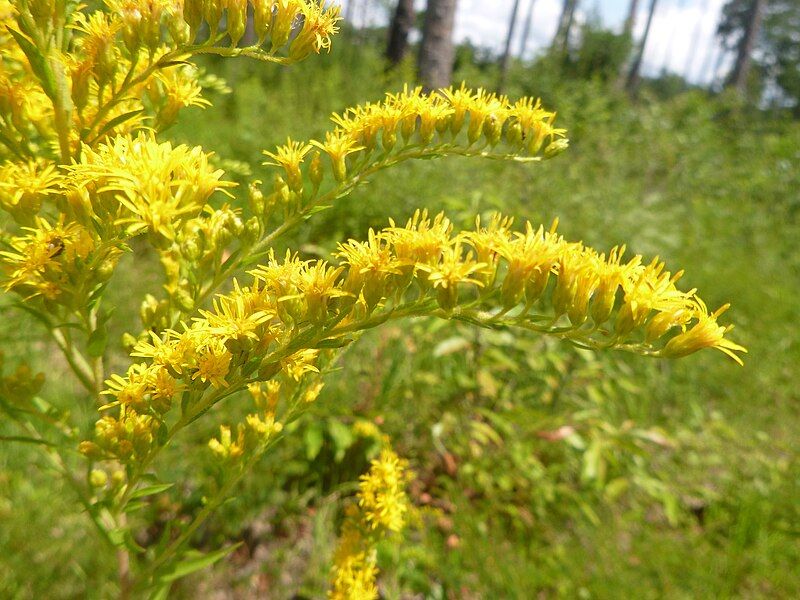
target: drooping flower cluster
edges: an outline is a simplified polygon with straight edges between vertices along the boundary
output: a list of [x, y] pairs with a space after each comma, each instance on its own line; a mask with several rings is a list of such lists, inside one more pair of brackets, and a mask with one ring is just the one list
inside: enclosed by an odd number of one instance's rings
[[335, 190], [355, 184], [358, 178], [404, 159], [447, 154], [528, 160], [554, 156], [567, 147], [565, 130], [554, 127], [555, 114], [542, 108], [540, 102], [526, 97], [512, 103], [509, 99], [483, 90], [470, 90], [464, 84], [459, 88], [451, 88], [427, 95], [420, 88], [408, 89], [396, 94], [388, 94], [384, 101], [350, 108], [340, 115], [334, 114], [332, 119], [337, 127], [322, 139], [305, 143], [289, 140], [274, 151], [265, 152], [269, 159], [265, 164], [278, 167], [282, 172], [276, 179], [272, 193], [258, 212], [281, 207], [289, 213], [306, 210], [318, 203], [321, 196], [336, 196]]
[[376, 548], [378, 541], [389, 533], [399, 533], [405, 526], [405, 516], [409, 509], [409, 502], [404, 489], [412, 477], [405, 460], [400, 459], [390, 448], [385, 448], [371, 464], [369, 471], [362, 476], [357, 496], [359, 504], [348, 508], [333, 562], [331, 584], [328, 597], [334, 600], [369, 600], [379, 598], [376, 580], [378, 574]]
[[[136, 136], [120, 136], [94, 149], [86, 148], [79, 160], [62, 170], [43, 162], [6, 163], [0, 170], [0, 204], [23, 228], [17, 235], [10, 236], [7, 249], [0, 252], [0, 279], [6, 290], [13, 290], [25, 298], [41, 297], [79, 310], [110, 277], [130, 237], [147, 232], [154, 245], [161, 251], [166, 274], [166, 288], [170, 295], [186, 297], [179, 305], [193, 309], [192, 296], [180, 287], [181, 277], [180, 261], [173, 258], [175, 243], [201, 261], [210, 251], [215, 257], [234, 235], [243, 234], [245, 226], [228, 207], [210, 211], [208, 202], [213, 193], [234, 185], [221, 179], [223, 172], [209, 164], [209, 156], [200, 149], [157, 142], [151, 133], [141, 133]], [[53, 214], [54, 210], [59, 214], [57, 219], [43, 215]], [[203, 233], [202, 249], [197, 237]]]
[[65, 186], [67, 198], [77, 218], [96, 221], [100, 224], [124, 225], [126, 237], [148, 231], [171, 241], [183, 221], [198, 216], [206, 206], [211, 195], [216, 191], [231, 187], [232, 183], [222, 180], [223, 171], [215, 168], [209, 163], [210, 154], [203, 152], [200, 147], [174, 146], [168, 142], [158, 143], [152, 134], [142, 132], [135, 136], [119, 136], [94, 150], [86, 149], [79, 161], [67, 168], [68, 176]]
[[[84, 6], [65, 8], [64, 3], [44, 2], [19, 11], [4, 0], [0, 10], [0, 113], [7, 117], [0, 120], [0, 157], [22, 159], [44, 156], [46, 148], [59, 148], [58, 157], [63, 164], [83, 151], [82, 143], [92, 147], [109, 136], [124, 134], [148, 126], [161, 130], [173, 124], [182, 107], [209, 105], [202, 97], [197, 70], [185, 62], [186, 58], [203, 52], [229, 56], [244, 55], [271, 62], [292, 63], [331, 47], [331, 38], [338, 31], [339, 7], [326, 7], [313, 0], [106, 0], [104, 8], [90, 11]], [[252, 11], [255, 37], [239, 47], [245, 34], [248, 11]], [[68, 55], [57, 51], [69, 47]]]
[[279, 374], [299, 382], [305, 374], [318, 372], [318, 350], [350, 344], [356, 333], [394, 318], [432, 315], [465, 320], [486, 327], [518, 327], [559, 337], [589, 348], [617, 348], [654, 356], [680, 357], [712, 346], [741, 363], [737, 353], [745, 350], [725, 337], [730, 328], [716, 322], [723, 309], [711, 314], [693, 290], [683, 292], [675, 286], [681, 274], [672, 275], [658, 259], [645, 263], [639, 255], [624, 261], [624, 248], [615, 248], [606, 255], [578, 243], [566, 241], [554, 230], [527, 224], [523, 231], [512, 231], [509, 218], [497, 217], [485, 226], [478, 222], [475, 230], [456, 233], [447, 217], [417, 212], [404, 227], [393, 225], [379, 232], [371, 231], [366, 242], [352, 240], [339, 246], [339, 267], [320, 261], [304, 261], [292, 253], [252, 270], [252, 284], [218, 297], [212, 310], [204, 311], [181, 331], [171, 330], [140, 342], [133, 355], [149, 362], [133, 366], [126, 377], [114, 376], [108, 391], [125, 410], [161, 416], [184, 391], [201, 395], [209, 390], [238, 389], [253, 381], [266, 381]]

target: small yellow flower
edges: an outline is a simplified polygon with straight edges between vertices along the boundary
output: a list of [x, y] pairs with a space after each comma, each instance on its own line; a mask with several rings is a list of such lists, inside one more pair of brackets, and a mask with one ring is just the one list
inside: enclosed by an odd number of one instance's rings
[[697, 323], [688, 330], [681, 333], [669, 340], [660, 355], [671, 358], [677, 358], [685, 356], [706, 348], [714, 348], [729, 356], [741, 366], [743, 362], [736, 352], [747, 353], [745, 348], [725, 338], [725, 334], [731, 330], [732, 326], [720, 326], [717, 321], [718, 317], [729, 308], [729, 304], [724, 305], [712, 314], [708, 313], [704, 305], [698, 302]]
[[200, 379], [203, 382], [208, 382], [217, 387], [227, 387], [228, 383], [225, 379], [229, 372], [232, 355], [222, 343], [218, 342], [214, 343], [213, 342], [197, 350], [196, 365], [196, 370], [192, 376], [192, 380]]
[[234, 460], [242, 456], [245, 450], [244, 433], [243, 429], [239, 427], [237, 437], [234, 441], [230, 427], [221, 425], [219, 439], [213, 438], [208, 442], [209, 449], [219, 458], [225, 460]]
[[281, 362], [281, 369], [287, 376], [295, 381], [299, 381], [308, 373], [319, 373], [319, 370], [314, 363], [315, 363], [319, 354], [318, 350], [307, 349], [295, 353], [285, 358]]
[[330, 158], [335, 179], [339, 182], [345, 181], [347, 174], [346, 159], [348, 155], [361, 151], [365, 148], [359, 145], [350, 135], [343, 130], [338, 129], [333, 132], [326, 132], [326, 138], [324, 144], [316, 140], [312, 140], [310, 144], [318, 148], [327, 154]]
[[277, 148], [275, 152], [264, 151], [264, 154], [273, 160], [264, 162], [265, 165], [273, 165], [282, 167], [286, 172], [287, 176], [286, 180], [291, 190], [296, 191], [302, 190], [302, 174], [300, 169], [305, 157], [311, 149], [313, 145], [293, 141], [289, 137], [286, 144]]
[[302, 27], [292, 42], [289, 51], [289, 57], [293, 60], [301, 60], [312, 52], [319, 53], [322, 49], [330, 51], [331, 43], [331, 37], [340, 30], [336, 25], [340, 19], [340, 6], [334, 6], [327, 8], [322, 4], [304, 1], [300, 3], [300, 10], [303, 18]]

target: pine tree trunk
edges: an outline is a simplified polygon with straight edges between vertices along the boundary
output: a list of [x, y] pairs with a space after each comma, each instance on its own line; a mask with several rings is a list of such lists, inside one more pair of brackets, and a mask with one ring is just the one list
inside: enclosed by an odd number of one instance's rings
[[633, 32], [635, 25], [638, 12], [639, 0], [631, 0], [627, 17], [624, 23], [623, 30], [623, 34], [625, 34], [630, 38], [632, 38]]
[[516, 25], [520, 0], [514, 0], [514, 2], [510, 18], [504, 51], [501, 61], [500, 74], [497, 88], [499, 92], [504, 88], [507, 77], [510, 64], [511, 46]]
[[630, 69], [627, 81], [627, 87], [630, 92], [635, 93], [638, 88], [640, 81], [640, 70], [653, 19], [658, 4], [658, 0], [651, 0], [650, 7], [644, 33], [633, 62]]
[[736, 61], [729, 79], [729, 85], [732, 85], [740, 94], [745, 95], [747, 91], [747, 86], [752, 63], [752, 55], [760, 30], [766, 4], [766, 0], [752, 0], [752, 6], [744, 34], [738, 48]]
[[352, 25], [352, 21], [354, 16], [354, 11], [356, 0], [348, 0], [345, 9], [344, 16], [343, 14], [345, 20]]
[[519, 54], [520, 58], [524, 58], [526, 52], [533, 22], [534, 8], [536, 4], [536, 0], [530, 0], [529, 8], [524, 27], [521, 39]]
[[553, 41], [552, 48], [555, 50], [559, 50], [563, 53], [567, 52], [570, 32], [574, 21], [574, 14], [578, 4], [578, 0], [564, 0], [562, 12], [560, 17], [557, 31]]
[[423, 85], [429, 90], [450, 86], [452, 76], [454, 57], [453, 35], [457, 0], [428, 0], [423, 30], [423, 35], [419, 57], [419, 75]]
[[410, 32], [414, 25], [415, 19], [414, 0], [399, 0], [391, 22], [389, 37], [386, 53], [386, 57], [391, 65], [397, 65], [403, 60], [408, 50], [408, 40]]

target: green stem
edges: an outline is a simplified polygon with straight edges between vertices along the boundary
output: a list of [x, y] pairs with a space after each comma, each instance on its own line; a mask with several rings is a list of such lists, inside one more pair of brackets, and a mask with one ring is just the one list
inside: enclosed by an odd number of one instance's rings
[[97, 391], [97, 386], [94, 377], [93, 370], [85, 358], [72, 344], [60, 329], [53, 327], [48, 328], [54, 340], [64, 356], [72, 370], [85, 389], [94, 395]]
[[164, 551], [160, 556], [150, 563], [141, 575], [137, 578], [137, 582], [134, 587], [139, 587], [148, 585], [152, 576], [164, 565], [168, 563], [189, 540], [196, 531], [221, 504], [226, 500], [233, 489], [249, 471], [256, 462], [272, 443], [268, 443], [261, 451], [253, 454], [234, 476], [227, 480], [223, 485], [195, 516], [192, 521], [182, 532]]

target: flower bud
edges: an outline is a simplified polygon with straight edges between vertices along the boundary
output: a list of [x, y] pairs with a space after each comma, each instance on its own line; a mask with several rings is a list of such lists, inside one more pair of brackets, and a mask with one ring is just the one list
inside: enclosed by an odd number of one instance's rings
[[261, 234], [261, 226], [258, 218], [254, 216], [247, 220], [240, 235], [241, 241], [243, 245], [250, 245], [254, 243], [258, 240]]
[[98, 460], [102, 459], [104, 454], [102, 450], [96, 443], [89, 441], [82, 441], [79, 445], [78, 449], [81, 454], [92, 460]]
[[408, 143], [411, 138], [416, 130], [417, 118], [417, 114], [413, 114], [406, 117], [401, 121], [400, 129], [404, 142]]
[[247, 0], [227, 0], [227, 21], [228, 33], [231, 39], [231, 46], [236, 47], [243, 36], [245, 31], [247, 19]]
[[272, 26], [271, 37], [272, 43], [271, 47], [273, 52], [281, 48], [288, 42], [297, 12], [297, 6], [295, 2], [291, 0], [277, 0], [277, 8]]
[[195, 302], [193, 296], [184, 287], [180, 287], [173, 295], [173, 299], [182, 312], [187, 313], [192, 312], [195, 308]]
[[108, 477], [105, 471], [97, 469], [93, 469], [89, 476], [89, 482], [92, 487], [96, 488], [100, 488], [105, 486], [108, 482]]
[[457, 305], [458, 297], [458, 292], [457, 285], [451, 284], [453, 285], [441, 286], [437, 288], [437, 302], [442, 309], [449, 312]]
[[203, 5], [203, 16], [209, 27], [211, 39], [214, 39], [218, 31], [219, 25], [221, 20], [224, 7], [223, 0], [204, 0]]
[[189, 37], [189, 41], [192, 42], [196, 39], [198, 32], [203, 20], [203, 0], [184, 0], [183, 5], [183, 18], [190, 30]]
[[171, 38], [174, 45], [178, 46], [182, 46], [190, 44], [193, 41], [196, 34], [188, 24], [177, 18], [171, 16], [167, 21], [168, 30]]
[[478, 141], [483, 133], [485, 119], [481, 114], [480, 116], [473, 113], [470, 116], [467, 137], [470, 145]]
[[126, 476], [124, 471], [121, 470], [117, 470], [112, 473], [111, 479], [113, 487], [117, 487], [123, 484], [126, 480]]
[[253, 10], [254, 30], [257, 36], [259, 45], [263, 45], [270, 32], [273, 16], [273, 7], [275, 4], [275, 0], [253, 0]]
[[506, 142], [513, 148], [517, 148], [521, 146], [523, 142], [523, 130], [521, 124], [517, 121], [515, 121], [508, 126], [506, 133]]
[[249, 184], [248, 189], [248, 197], [249, 205], [253, 213], [257, 215], [261, 215], [264, 213], [266, 204], [264, 195], [260, 188], [261, 181], [254, 181]]
[[605, 280], [602, 279], [592, 301], [591, 312], [591, 316], [595, 324], [599, 326], [607, 321], [611, 317], [616, 301], [616, 295], [618, 287], [618, 283]]
[[569, 140], [565, 138], [560, 138], [555, 140], [548, 144], [544, 151], [544, 158], [548, 159], [552, 158], [565, 151], [569, 146]]
[[490, 115], [484, 124], [484, 130], [483, 132], [490, 146], [496, 146], [500, 141], [502, 136], [503, 122], [494, 115]]
[[322, 165], [321, 156], [319, 151], [315, 151], [310, 162], [309, 169], [309, 178], [315, 189], [319, 188], [323, 178], [324, 174]]
[[71, 94], [73, 103], [78, 111], [82, 111], [87, 104], [89, 95], [89, 87], [92, 65], [87, 61], [78, 66], [71, 74], [72, 84]]

